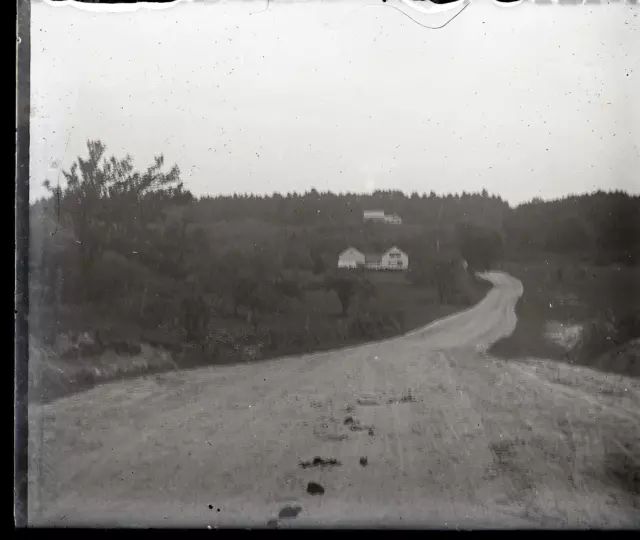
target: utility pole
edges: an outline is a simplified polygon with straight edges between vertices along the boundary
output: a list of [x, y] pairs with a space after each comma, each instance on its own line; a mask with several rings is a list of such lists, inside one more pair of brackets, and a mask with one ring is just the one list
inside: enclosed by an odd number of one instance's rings
[[436, 238], [437, 253], [440, 254], [440, 223], [443, 207], [443, 202], [441, 202], [441, 203], [438, 215], [437, 224], [437, 240]]

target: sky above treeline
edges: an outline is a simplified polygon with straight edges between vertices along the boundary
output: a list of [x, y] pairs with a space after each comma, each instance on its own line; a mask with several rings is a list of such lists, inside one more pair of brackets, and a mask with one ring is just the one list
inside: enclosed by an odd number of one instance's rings
[[622, 3], [590, 6], [523, 5], [506, 7], [476, 0], [449, 24], [440, 30], [425, 29], [389, 5], [405, 11], [421, 23], [436, 26], [451, 18], [456, 11], [422, 17], [396, 0], [384, 4], [372, 0], [286, 2], [244, 1], [181, 3], [170, 8], [115, 13], [36, 3], [32, 5], [31, 49], [31, 200], [42, 196], [45, 178], [55, 184], [78, 155], [86, 156], [86, 139], [101, 139], [118, 158], [131, 153], [138, 168], [145, 168], [156, 154], [164, 154], [167, 164], [178, 163], [185, 186], [196, 195], [317, 191], [369, 192], [377, 189], [443, 193], [487, 190], [515, 204], [537, 197], [550, 198], [602, 189], [640, 193], [640, 6]]

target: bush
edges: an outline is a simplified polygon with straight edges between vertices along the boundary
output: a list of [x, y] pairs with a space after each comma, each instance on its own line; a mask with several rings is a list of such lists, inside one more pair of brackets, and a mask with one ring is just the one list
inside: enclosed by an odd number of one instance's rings
[[640, 311], [621, 316], [617, 316], [610, 310], [584, 325], [579, 343], [571, 355], [574, 361], [583, 364], [592, 364], [597, 358], [601, 362], [603, 355], [640, 337]]
[[407, 274], [407, 278], [411, 284], [417, 287], [427, 287], [433, 285], [433, 273], [421, 266], [419, 267], [413, 267], [409, 270]]
[[583, 326], [579, 342], [575, 348], [573, 354], [579, 363], [586, 363], [596, 358], [616, 345], [614, 340], [615, 332], [615, 320], [611, 312], [607, 312], [592, 320]]
[[616, 324], [616, 340], [620, 343], [625, 343], [634, 339], [640, 338], [640, 310], [620, 317]]

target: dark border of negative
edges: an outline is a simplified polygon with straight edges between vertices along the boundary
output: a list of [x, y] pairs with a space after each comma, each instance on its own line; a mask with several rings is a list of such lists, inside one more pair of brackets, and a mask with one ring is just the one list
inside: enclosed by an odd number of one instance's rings
[[16, 29], [17, 35], [17, 53], [16, 136], [15, 221], [15, 269], [14, 332], [14, 526], [23, 527], [27, 525], [28, 513], [28, 476], [27, 472], [28, 464], [28, 409], [27, 400], [28, 378], [28, 310], [29, 304], [28, 281], [29, 221], [29, 204], [30, 74], [30, 0], [18, 0]]

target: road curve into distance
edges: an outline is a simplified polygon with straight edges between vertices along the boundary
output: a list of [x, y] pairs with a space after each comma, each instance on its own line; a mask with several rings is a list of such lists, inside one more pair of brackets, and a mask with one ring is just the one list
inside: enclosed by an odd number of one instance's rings
[[[530, 483], [496, 465], [497, 448], [516, 439], [516, 432], [532, 433], [524, 411], [520, 406], [522, 393], [542, 392], [508, 363], [486, 356], [485, 347], [512, 332], [516, 322], [514, 307], [522, 292], [522, 283], [504, 273], [494, 272], [482, 275], [495, 286], [475, 307], [393, 340], [344, 349], [247, 365], [217, 367], [158, 375], [109, 384], [49, 404], [30, 407], [30, 456], [29, 517], [33, 525], [172, 526], [344, 526], [505, 527], [540, 526], [544, 516], [527, 512], [533, 492]], [[533, 465], [542, 485], [557, 494], [571, 489], [541, 456]], [[297, 516], [276, 520], [282, 508], [298, 506]]]

